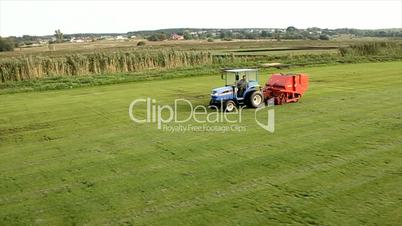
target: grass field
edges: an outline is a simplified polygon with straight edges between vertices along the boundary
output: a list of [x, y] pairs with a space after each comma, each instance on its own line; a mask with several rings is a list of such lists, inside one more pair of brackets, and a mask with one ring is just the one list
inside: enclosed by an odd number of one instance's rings
[[[310, 89], [299, 103], [275, 106], [276, 128], [275, 133], [269, 133], [255, 125], [253, 109], [245, 109], [242, 124], [248, 131], [223, 133], [203, 132], [169, 133], [158, 130], [154, 124], [134, 124], [128, 117], [128, 105], [137, 97], [153, 97], [161, 104], [172, 104], [176, 97], [186, 98], [197, 104], [207, 105], [211, 88], [223, 85], [218, 75], [139, 82], [53, 91], [7, 94], [0, 95], [0, 225], [27, 224], [53, 225], [58, 224], [121, 225], [275, 225], [279, 224], [312, 225], [398, 225], [402, 220], [402, 61], [392, 62], [297, 68], [290, 69], [310, 74]], [[262, 83], [268, 76], [264, 74]]]
[[[322, 41], [320, 40], [285, 40], [279, 41], [267, 39], [268, 40], [243, 40], [223, 41], [217, 40], [213, 42], [209, 42], [206, 40], [189, 40], [173, 41], [171, 40], [151, 42], [147, 41], [145, 46], [137, 47], [137, 43], [142, 40], [118, 41], [101, 41], [81, 43], [68, 43], [53, 44], [52, 47], [45, 45], [39, 47], [23, 48], [16, 48], [15, 51], [9, 52], [0, 52], [0, 59], [30, 55], [34, 56], [38, 55], [43, 56], [62, 56], [67, 54], [86, 53], [100, 52], [131, 51], [146, 49], [161, 49], [172, 48], [178, 50], [214, 50], [219, 53], [223, 51], [245, 49], [268, 48], [280, 48], [303, 47], [307, 47], [311, 46], [322, 47], [334, 46], [339, 47], [346, 46], [367, 41], [390, 41], [389, 39], [379, 38], [357, 38], [355, 39], [338, 39]], [[400, 39], [394, 40], [400, 42]]]
[[176, 41], [148, 42], [147, 46], [136, 47], [135, 41], [121, 42], [67, 43], [53, 44], [61, 48], [56, 51], [49, 51], [44, 49], [20, 50], [0, 54], [0, 87], [5, 86], [9, 87], [15, 84], [5, 84], [20, 81], [64, 78], [84, 76], [95, 76], [99, 75], [106, 76], [120, 74], [140, 72], [162, 69], [180, 69], [204, 66], [211, 67], [223, 67], [246, 64], [253, 66], [258, 66], [262, 64], [276, 62], [291, 65], [308, 65], [388, 61], [398, 60], [402, 59], [402, 40], [393, 39], [371, 42], [363, 41], [367, 39], [345, 40], [339, 40], [335, 39], [326, 41], [296, 40], [275, 41], [271, 40], [235, 41], [219, 41], [215, 42], [199, 41]]

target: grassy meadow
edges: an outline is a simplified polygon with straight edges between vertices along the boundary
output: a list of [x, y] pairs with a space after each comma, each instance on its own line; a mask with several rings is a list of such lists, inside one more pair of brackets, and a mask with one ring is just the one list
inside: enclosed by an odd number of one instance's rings
[[[134, 99], [148, 96], [156, 99], [158, 104], [172, 104], [175, 98], [187, 98], [195, 104], [208, 105], [210, 89], [222, 85], [218, 71], [206, 69], [196, 76], [184, 78], [185, 70], [179, 71], [183, 76], [166, 76], [174, 79], [137, 82], [26, 93], [5, 93], [0, 96], [0, 225], [222, 225], [399, 225], [402, 220], [402, 61], [296, 67], [280, 70], [284, 72], [304, 72], [310, 75], [310, 88], [299, 103], [275, 106], [275, 133], [268, 133], [255, 123], [253, 109], [244, 109], [241, 125], [247, 129], [243, 132], [197, 132], [171, 133], [157, 129], [155, 124], [134, 124], [128, 116], [129, 103]], [[260, 83], [264, 84], [272, 70], [263, 70]], [[162, 79], [165, 70], [149, 73]], [[179, 112], [186, 113], [186, 108], [181, 108]], [[138, 114], [145, 115], [145, 110], [140, 110]]]

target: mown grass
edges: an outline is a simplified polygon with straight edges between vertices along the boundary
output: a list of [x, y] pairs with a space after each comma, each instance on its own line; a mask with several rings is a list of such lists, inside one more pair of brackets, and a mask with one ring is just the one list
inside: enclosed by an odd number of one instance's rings
[[[156, 129], [156, 124], [134, 124], [128, 117], [128, 106], [133, 99], [148, 96], [156, 98], [159, 104], [172, 104], [175, 98], [186, 98], [197, 104], [207, 104], [211, 88], [223, 84], [218, 75], [132, 83], [64, 90], [0, 95], [0, 225], [25, 224], [151, 225], [275, 225], [279, 224], [318, 225], [398, 225], [402, 220], [402, 153], [402, 98], [401, 62], [389, 62], [300, 68], [296, 71], [310, 74], [310, 89], [299, 103], [275, 107], [276, 131], [272, 134], [258, 127], [254, 121], [254, 110], [245, 110], [241, 125], [246, 127], [247, 132], [211, 133], [202, 132], [168, 133]], [[185, 108], [181, 108], [180, 113], [188, 113]], [[143, 109], [138, 114], [146, 114]]]

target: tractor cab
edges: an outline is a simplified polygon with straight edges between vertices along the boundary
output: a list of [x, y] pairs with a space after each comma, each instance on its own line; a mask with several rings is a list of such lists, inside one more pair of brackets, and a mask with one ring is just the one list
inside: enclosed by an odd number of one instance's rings
[[225, 86], [213, 89], [211, 95], [210, 106], [220, 107], [228, 111], [233, 111], [236, 106], [243, 105], [247, 105], [250, 107], [260, 107], [263, 103], [263, 96], [261, 92], [261, 88], [258, 82], [258, 69], [223, 69], [222, 71], [221, 78], [225, 81]]

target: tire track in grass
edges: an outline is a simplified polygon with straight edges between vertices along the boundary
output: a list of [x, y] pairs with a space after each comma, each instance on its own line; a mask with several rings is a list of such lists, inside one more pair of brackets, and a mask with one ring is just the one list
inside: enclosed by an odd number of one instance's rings
[[[167, 203], [161, 206], [147, 208], [139, 212], [133, 211], [129, 215], [137, 217], [134, 218], [145, 218], [150, 214], [154, 215], [168, 212], [173, 209], [191, 208], [201, 204], [202, 201], [211, 199], [215, 200], [219, 200], [220, 197], [229, 196], [232, 194], [243, 193], [257, 190], [254, 188], [263, 187], [267, 185], [272, 187], [273, 186], [270, 182], [273, 176], [269, 177], [262, 177], [255, 179], [253, 179], [251, 183], [247, 181], [243, 183], [229, 186], [229, 188], [222, 191], [213, 191], [204, 195], [200, 199], [186, 201], [172, 202]], [[277, 180], [275, 184], [288, 182], [289, 178], [292, 181], [296, 179], [303, 178], [311, 175], [317, 172], [328, 170], [336, 166], [341, 166], [347, 164], [352, 160], [360, 159], [364, 156], [378, 154], [378, 153], [382, 154], [384, 153], [380, 151], [376, 150], [369, 153], [363, 153], [359, 152], [352, 155], [347, 155], [347, 159], [338, 159], [334, 161], [328, 163], [318, 164], [313, 168], [311, 166], [307, 166], [303, 169], [301, 169], [296, 172], [293, 170], [281, 172], [281, 176], [278, 177], [283, 180]], [[278, 176], [274, 176], [277, 178]]]
[[[85, 202], [89, 201], [90, 200], [86, 200]], [[237, 164], [237, 163], [236, 162], [236, 164]]]
[[67, 121], [67, 120], [66, 119], [66, 121]]
[[[246, 148], [240, 149], [238, 147], [237, 151], [235, 150], [239, 155], [241, 152], [238, 151], [242, 150], [242, 153], [245, 153], [247, 152], [247, 149]], [[151, 154], [155, 154], [159, 151], [157, 150], [155, 150], [150, 153], [142, 153], [145, 155]], [[306, 135], [299, 137], [299, 139], [303, 139], [303, 137], [307, 137], [313, 135], [311, 134], [306, 134]], [[77, 163], [75, 167], [78, 167], [83, 164], [80, 163]], [[321, 131], [317, 131], [314, 133], [319, 134], [321, 133]], [[52, 161], [53, 159], [54, 158], [50, 158], [49, 161]], [[201, 159], [196, 157], [195, 159], [197, 160]], [[259, 147], [263, 147], [265, 146], [261, 146]], [[244, 157], [247, 155], [242, 156]], [[207, 158], [209, 158], [208, 155]], [[104, 163], [99, 163], [102, 164]], [[167, 164], [166, 167], [168, 166]], [[200, 157], [199, 155], [198, 157]], [[82, 159], [84, 159], [83, 157]], [[107, 161], [106, 159], [105, 161]], [[129, 175], [128, 173], [127, 175]]]
[[[316, 132], [319, 133], [320, 133], [320, 131]], [[130, 174], [125, 174], [128, 175]], [[310, 135], [311, 135], [311, 134], [310, 133]]]
[[[321, 175], [322, 172], [326, 172], [330, 170], [336, 170], [336, 168], [342, 168], [346, 165], [356, 164], [356, 162], [367, 157], [375, 159], [379, 156], [383, 156], [384, 152], [390, 152], [398, 150], [398, 144], [397, 147], [391, 146], [391, 149], [385, 151], [381, 150], [374, 152], [369, 155], [361, 153], [357, 156], [340, 160], [333, 164], [320, 164], [312, 170], [300, 170], [305, 173], [284, 174], [291, 175], [287, 177], [279, 176], [280, 180], [275, 180], [275, 184], [266, 177], [262, 177], [245, 183], [238, 187], [232, 187], [224, 191], [220, 191], [216, 192], [219, 196], [211, 193], [192, 201], [200, 203], [185, 202], [181, 202], [177, 205], [172, 203], [168, 209], [155, 208], [151, 210], [145, 211], [145, 215], [149, 212], [153, 214], [152, 218], [147, 218], [144, 222], [136, 221], [136, 217], [143, 218], [148, 217], [138, 214], [126, 221], [133, 220], [134, 223], [143, 223], [148, 224], [155, 218], [162, 222], [172, 217], [178, 212], [188, 216], [194, 209], [205, 208], [207, 207], [201, 203], [205, 200], [211, 200], [208, 205], [214, 205], [231, 200], [237, 200], [245, 194], [266, 190], [270, 190], [270, 194], [275, 193], [281, 194], [281, 203], [286, 203], [287, 207], [295, 206], [300, 200], [305, 198], [305, 196], [296, 196], [293, 190], [287, 191], [282, 187], [296, 180], [302, 180], [307, 177], [310, 178], [314, 175]], [[319, 193], [319, 195], [312, 199], [321, 199], [325, 198], [329, 199], [339, 197], [339, 193], [343, 193], [345, 189], [350, 190], [375, 182], [385, 176], [391, 177], [389, 174], [385, 174], [385, 170], [379, 171], [373, 168], [370, 172], [370, 177], [366, 177], [358, 183], [352, 178], [346, 178], [335, 185], [328, 186], [323, 188], [319, 185], [311, 187], [310, 190], [321, 191], [328, 191]], [[302, 224], [321, 224], [324, 222], [318, 222], [312, 218], [306, 218], [299, 216], [293, 216], [286, 213], [286, 215], [296, 222]], [[387, 169], [396, 166], [401, 166], [401, 162], [394, 161], [395, 166], [391, 164], [387, 165]], [[269, 207], [268, 209], [273, 212], [280, 213], [280, 209]], [[166, 215], [159, 219], [159, 214]], [[345, 180], [350, 182], [345, 186]], [[295, 213], [297, 213], [296, 209], [292, 208]], [[169, 213], [170, 210], [177, 212]], [[285, 197], [283, 193], [287, 194]], [[327, 203], [327, 201], [321, 201]]]
[[[257, 134], [258, 134], [258, 133], [257, 132]], [[222, 155], [222, 157], [223, 157], [223, 156]]]

